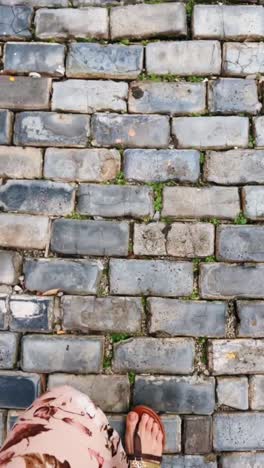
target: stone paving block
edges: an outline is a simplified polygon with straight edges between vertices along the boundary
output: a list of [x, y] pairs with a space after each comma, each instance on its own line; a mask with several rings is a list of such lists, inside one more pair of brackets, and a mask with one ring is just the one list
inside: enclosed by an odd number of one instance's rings
[[225, 454], [221, 455], [220, 459], [222, 468], [261, 468], [264, 464], [264, 455], [263, 453], [251, 452], [252, 453], [240, 452], [242, 453], [237, 453]]
[[250, 409], [255, 410], [264, 410], [264, 376], [262, 375], [254, 375], [256, 376], [251, 376], [249, 379], [249, 383]]
[[264, 344], [263, 340], [245, 339], [240, 338], [235, 340], [211, 340], [209, 348], [209, 368], [215, 375], [228, 374], [247, 374], [262, 373], [264, 370]]
[[67, 114], [51, 112], [22, 112], [18, 114], [17, 113], [14, 130], [14, 142], [16, 145], [29, 146], [55, 146], [84, 147], [87, 145], [90, 132], [90, 117], [86, 115]]
[[79, 294], [83, 295], [88, 294], [96, 294], [102, 274], [103, 266], [99, 260], [86, 260], [54, 259], [50, 260], [42, 259], [35, 260], [27, 258], [24, 263], [25, 284], [27, 289], [33, 291], [42, 291], [44, 292], [51, 289], [60, 289], [70, 294]]
[[0, 16], [1, 20], [0, 27], [0, 39], [5, 40], [23, 40], [31, 38], [32, 34], [30, 29], [31, 27], [31, 22], [33, 15], [33, 9], [28, 6], [24, 5], [20, 5], [10, 6], [10, 3], [9, 6], [0, 5]]
[[1, 332], [0, 335], [0, 369], [11, 369], [15, 367], [16, 367], [18, 352], [19, 338], [18, 334], [13, 333], [9, 332]]
[[64, 255], [70, 254], [75, 255], [127, 256], [129, 243], [129, 223], [125, 222], [108, 221], [100, 220], [82, 220], [58, 219], [53, 222], [51, 237], [51, 250]]
[[151, 406], [154, 410], [164, 412], [176, 412], [182, 414], [209, 414], [213, 413], [215, 405], [215, 380], [211, 377], [206, 378], [194, 376], [184, 377], [154, 376], [136, 376], [134, 391], [134, 397], [133, 401], [134, 405], [141, 404]]
[[135, 295], [139, 294], [146, 295], [183, 296], [187, 296], [192, 293], [193, 285], [193, 266], [191, 262], [174, 262], [163, 260], [140, 260], [110, 259], [110, 290], [112, 294], [123, 295]]
[[8, 311], [7, 306], [8, 296], [0, 293], [0, 330], [6, 330], [8, 327]]
[[[73, 0], [73, 6], [77, 7], [80, 6], [91, 6], [89, 5], [96, 6], [120, 6], [120, 0]], [[127, 4], [131, 4], [142, 3], [142, 0], [122, 0], [122, 4], [126, 5]]]
[[244, 43], [223, 43], [223, 71], [225, 75], [230, 76], [244, 76], [264, 73], [264, 62], [263, 58], [264, 52], [264, 42], [249, 43], [251, 42], [246, 42]]
[[75, 330], [85, 332], [95, 331], [109, 333], [137, 333], [141, 331], [141, 321], [143, 317], [143, 306], [140, 298], [134, 297], [116, 297], [112, 296], [102, 297], [88, 296], [84, 297], [67, 295], [61, 298], [62, 321], [63, 329], [71, 331]]
[[253, 121], [255, 134], [256, 136], [256, 147], [264, 147], [264, 117], [262, 116], [260, 117], [255, 117]]
[[128, 84], [124, 82], [120, 82], [99, 80], [66, 80], [68, 81], [53, 83], [52, 110], [60, 111], [86, 113], [92, 113], [98, 111], [115, 111], [126, 112], [127, 108], [126, 102], [128, 94]]
[[36, 374], [30, 374], [18, 371], [0, 371], [0, 404], [1, 408], [14, 408], [23, 409], [29, 407], [36, 398], [40, 396], [41, 388], [41, 377]]
[[264, 413], [246, 412], [244, 413], [223, 413], [214, 415], [214, 432], [213, 439], [214, 449], [217, 451], [263, 450], [264, 444]]
[[153, 115], [132, 115], [106, 114], [102, 113], [93, 115], [91, 121], [91, 127], [93, 140], [92, 143], [93, 146], [101, 146], [106, 147], [119, 145], [131, 148], [143, 147], [156, 148], [162, 148], [168, 146], [169, 142], [169, 135], [170, 131], [169, 126], [169, 119], [167, 116]]
[[242, 189], [242, 203], [244, 214], [247, 218], [254, 220], [260, 220], [264, 219], [264, 188], [261, 186], [244, 186]]
[[212, 217], [228, 219], [233, 219], [240, 213], [240, 205], [238, 189], [234, 187], [207, 187], [201, 188], [177, 186], [179, 187], [164, 187], [163, 194], [163, 203], [162, 216], [169, 216], [177, 218], [193, 218]]
[[30, 148], [7, 146], [0, 146], [0, 177], [7, 178], [13, 178], [18, 179], [23, 178], [27, 179], [40, 178], [42, 177], [42, 154], [40, 149], [36, 148]]
[[6, 213], [4, 214], [0, 214], [0, 246], [4, 247], [24, 249], [35, 249], [40, 250], [45, 249], [49, 241], [49, 217], [25, 215]]
[[13, 114], [7, 110], [0, 110], [0, 145], [10, 144], [11, 142], [12, 123], [13, 119]]
[[55, 10], [50, 9], [41, 9], [37, 10], [34, 21], [36, 26], [36, 36], [41, 39], [50, 39], [48, 38], [65, 39], [78, 37], [85, 38], [108, 39], [108, 22], [109, 22], [107, 9], [101, 8], [93, 8], [75, 9], [71, 8], [63, 9], [53, 9]]
[[199, 455], [167, 455], [163, 457], [162, 468], [217, 468], [216, 456], [212, 454], [203, 456]]
[[47, 148], [45, 155], [44, 170], [44, 177], [56, 180], [71, 181], [105, 182], [115, 179], [120, 171], [121, 167], [121, 159], [119, 151], [115, 149], [104, 149], [100, 148], [84, 149], [50, 148]]
[[252, 338], [264, 337], [264, 301], [247, 301], [236, 301], [236, 307], [239, 320], [238, 327], [238, 336], [241, 337], [254, 337]]
[[78, 210], [80, 213], [92, 216], [114, 217], [129, 216], [139, 218], [153, 215], [153, 191], [151, 187], [145, 186], [119, 185], [115, 185], [81, 184], [79, 188], [78, 197]]
[[139, 373], [164, 374], [190, 374], [194, 369], [194, 359], [195, 351], [194, 340], [186, 338], [162, 338], [143, 338], [132, 338], [128, 340], [122, 341], [114, 345], [113, 371], [117, 373], [122, 373], [132, 371]]
[[146, 68], [148, 74], [158, 74], [160, 75], [173, 74], [181, 76], [187, 76], [198, 75], [202, 76], [213, 75], [219, 75], [221, 70], [221, 52], [220, 43], [217, 41], [179, 41], [175, 42], [169, 41], [164, 41], [160, 42], [155, 42], [151, 43], [146, 46]]
[[264, 276], [264, 264], [253, 264], [251, 263], [242, 265], [219, 263], [204, 264], [203, 262], [200, 267], [200, 293], [202, 298], [215, 299], [240, 297], [243, 298], [264, 298], [263, 284]]
[[222, 152], [212, 151], [207, 151], [204, 166], [204, 178], [209, 182], [213, 182], [217, 184], [226, 185], [251, 183], [262, 184], [264, 183], [264, 150], [250, 149], [243, 150], [231, 150]]
[[249, 121], [247, 117], [233, 116], [211, 116], [207, 117], [179, 117], [173, 118], [172, 129], [172, 133], [177, 142], [177, 146], [181, 148], [214, 149], [226, 149], [236, 147], [247, 147], [249, 134]]
[[187, 416], [184, 420], [184, 452], [187, 454], [195, 454], [197, 453], [202, 454], [206, 454], [211, 452], [212, 448], [212, 422], [211, 417], [207, 416]]
[[2, 446], [6, 436], [6, 419], [7, 415], [6, 411], [0, 410], [0, 447]]
[[228, 407], [240, 410], [248, 410], [248, 381], [247, 377], [221, 377], [217, 379], [217, 396], [218, 404], [228, 406]]
[[225, 337], [225, 322], [227, 314], [227, 303], [214, 301], [207, 302], [205, 301], [186, 301], [173, 299], [153, 297], [148, 299], [149, 310], [150, 314], [150, 333], [165, 333], [172, 336], [176, 336], [213, 337]]
[[7, 43], [5, 47], [4, 66], [4, 73], [25, 74], [35, 72], [51, 76], [56, 76], [60, 77], [64, 75], [65, 69], [64, 64], [65, 46], [61, 44], [35, 42], [25, 43], [17, 43]]
[[21, 295], [17, 296], [11, 296], [9, 305], [10, 309], [10, 330], [22, 332], [47, 332], [52, 331], [53, 315], [53, 310], [54, 306], [53, 302], [53, 298], [34, 296]]
[[258, 90], [256, 81], [252, 79], [230, 78], [220, 78], [220, 79], [209, 82], [209, 88], [208, 103], [209, 111], [214, 113], [227, 114], [241, 113], [254, 114], [258, 113], [261, 110], [262, 106], [258, 99]]
[[59, 386], [69, 385], [89, 396], [93, 401], [97, 405], [104, 411], [109, 411], [115, 413], [124, 411], [128, 411], [130, 398], [130, 384], [127, 376], [117, 375], [79, 375], [63, 374], [59, 373], [59, 374], [50, 375], [48, 379], [48, 387], [50, 390]]
[[193, 37], [197, 39], [212, 39], [247, 40], [261, 40], [264, 36], [264, 10], [262, 6], [254, 5], [195, 5], [193, 13], [192, 23], [193, 31]]
[[159, 4], [153, 5], [149, 4], [125, 6], [111, 9], [110, 18], [111, 39], [130, 38], [141, 38], [169, 36], [174, 37], [186, 37], [187, 33], [187, 27], [185, 6], [181, 3], [165, 4], [167, 5]]
[[21, 410], [11, 410], [9, 411], [8, 411], [6, 424], [7, 428], [7, 432], [11, 431], [11, 430], [16, 422], [17, 422], [18, 418], [22, 415], [23, 411]]
[[112, 44], [104, 45], [93, 43], [72, 43], [69, 48], [69, 52], [66, 63], [66, 73], [67, 77], [86, 78], [128, 79], [136, 79], [143, 69], [143, 53], [144, 49], [142, 45], [135, 45], [127, 46], [120, 44]]
[[49, 100], [51, 88], [51, 78], [38, 78], [24, 77], [0, 76], [0, 108], [7, 108], [17, 110], [22, 110], [27, 109], [31, 110], [36, 109], [49, 109]]
[[124, 166], [124, 172], [126, 179], [133, 180], [140, 182], [163, 182], [173, 180], [187, 182], [195, 182], [199, 179], [200, 173], [200, 159], [199, 152], [195, 150], [174, 150], [166, 149], [162, 150], [142, 149], [130, 149], [125, 151], [123, 156]]
[[22, 258], [19, 253], [5, 250], [0, 250], [0, 283], [11, 285], [15, 285], [21, 272], [22, 262]]
[[27, 180], [8, 180], [5, 185], [0, 186], [0, 207], [2, 211], [28, 212], [34, 214], [66, 215], [71, 213], [74, 209], [75, 187], [69, 184], [60, 182]]
[[65, 336], [37, 335], [25, 335], [22, 340], [22, 359], [21, 366], [24, 371], [35, 372], [35, 371], [45, 373], [62, 372], [71, 373], [75, 372], [80, 374], [93, 373], [99, 373], [102, 369], [104, 338], [102, 337], [63, 335]]
[[264, 227], [262, 226], [247, 225], [241, 226], [237, 225], [233, 226], [232, 225], [226, 226], [221, 226], [217, 227], [216, 234], [216, 256], [219, 261], [232, 261], [243, 262], [248, 261], [259, 262], [264, 261]]
[[[143, 82], [133, 82], [130, 87], [128, 104], [130, 113], [159, 113], [180, 114], [203, 113], [206, 109], [206, 87], [205, 83], [195, 83], [181, 82], [177, 83], [165, 82]], [[174, 6], [183, 5], [179, 3]]]
[[166, 224], [159, 222], [146, 223], [134, 224], [133, 247], [133, 253], [136, 255], [149, 255], [154, 256], [167, 255], [166, 246]]
[[[23, 0], [24, 5], [26, 5], [39, 8], [40, 7], [46, 7], [44, 6], [53, 7], [67, 7], [68, 5], [68, 0]], [[17, 5], [19, 1], [22, 1], [22, 0], [0, 0], [0, 4], [3, 5]]]

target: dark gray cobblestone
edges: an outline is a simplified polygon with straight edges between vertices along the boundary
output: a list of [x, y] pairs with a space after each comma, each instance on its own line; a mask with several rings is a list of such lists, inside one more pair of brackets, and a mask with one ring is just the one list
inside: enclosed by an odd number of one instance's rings
[[0, 25], [0, 40], [7, 40], [14, 39], [23, 40], [31, 38], [32, 34], [30, 28], [33, 15], [33, 9], [28, 6], [23, 5], [7, 6], [0, 5], [0, 16], [1, 20]]

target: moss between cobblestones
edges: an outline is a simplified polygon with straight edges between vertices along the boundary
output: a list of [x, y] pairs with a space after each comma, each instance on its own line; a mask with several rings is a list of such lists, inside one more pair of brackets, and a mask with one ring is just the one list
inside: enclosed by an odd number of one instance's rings
[[115, 333], [111, 334], [111, 337], [112, 343], [119, 343], [117, 342], [123, 341], [132, 337], [132, 335], [124, 333]]
[[248, 223], [248, 220], [247, 219], [241, 211], [238, 216], [235, 218], [234, 223], [235, 224], [244, 225]]

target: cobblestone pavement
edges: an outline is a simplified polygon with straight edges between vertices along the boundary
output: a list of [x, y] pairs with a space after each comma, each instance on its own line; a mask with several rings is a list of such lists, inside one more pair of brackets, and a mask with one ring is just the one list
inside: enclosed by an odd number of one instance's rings
[[67, 383], [89, 394], [110, 416], [111, 423], [123, 433], [125, 414], [133, 404], [144, 403], [160, 411], [168, 434], [163, 468], [264, 468], [264, 146], [264, 5], [262, 0], [225, 4], [182, 2], [100, 0], [23, 0], [25, 5], [16, 5], [16, 0], [0, 0], [1, 77], [0, 82], [0, 402], [0, 443], [22, 409], [47, 388]]

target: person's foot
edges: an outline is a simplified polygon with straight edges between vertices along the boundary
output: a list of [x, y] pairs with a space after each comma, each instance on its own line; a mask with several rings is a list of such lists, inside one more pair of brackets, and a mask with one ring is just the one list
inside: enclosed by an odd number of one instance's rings
[[[143, 414], [139, 423], [138, 428], [138, 433], [140, 437], [141, 441], [141, 445], [142, 453], [149, 454], [157, 456], [162, 456], [162, 447], [163, 435], [159, 425], [151, 417], [146, 414]], [[126, 434], [125, 438], [127, 454], [134, 454], [134, 434], [136, 426], [138, 422], [138, 414], [132, 411], [128, 414], [126, 422]]]

